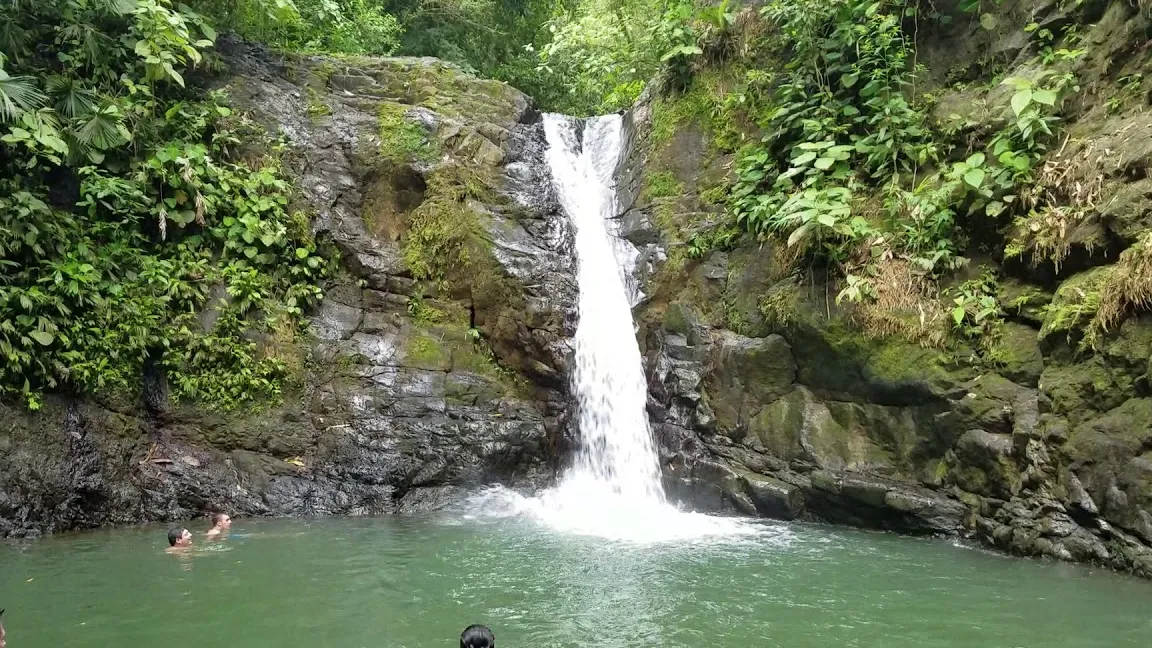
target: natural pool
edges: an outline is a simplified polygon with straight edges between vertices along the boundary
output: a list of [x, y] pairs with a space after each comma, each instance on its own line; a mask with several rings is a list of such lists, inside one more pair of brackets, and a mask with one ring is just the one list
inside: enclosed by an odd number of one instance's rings
[[554, 531], [521, 517], [473, 520], [447, 513], [416, 517], [305, 520], [238, 520], [227, 540], [208, 545], [197, 528], [197, 547], [185, 556], [169, 555], [161, 526], [58, 536], [31, 543], [0, 544], [0, 607], [6, 607], [10, 648], [86, 646], [202, 647], [206, 645], [453, 648], [460, 629], [474, 621], [492, 625], [501, 648], [564, 647], [909, 647], [1076, 647], [1152, 646], [1152, 583], [1094, 569], [1004, 557], [948, 543], [805, 525], [763, 524], [760, 534], [731, 539], [636, 546]]

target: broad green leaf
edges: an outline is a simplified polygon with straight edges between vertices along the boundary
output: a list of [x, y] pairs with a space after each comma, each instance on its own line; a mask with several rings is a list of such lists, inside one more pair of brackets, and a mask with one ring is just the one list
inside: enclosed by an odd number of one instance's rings
[[1011, 105], [1014, 113], [1018, 116], [1025, 110], [1032, 101], [1032, 91], [1027, 88], [1016, 91], [1011, 100]]
[[793, 164], [798, 165], [804, 165], [808, 163], [817, 158], [817, 153], [813, 151], [807, 151], [798, 156], [792, 160]]
[[986, 13], [981, 16], [980, 21], [982, 28], [988, 31], [994, 31], [998, 25], [998, 21], [997, 17], [990, 13]]
[[979, 188], [983, 181], [985, 176], [985, 170], [978, 168], [973, 168], [964, 174], [963, 178], [966, 184], [967, 184], [974, 188]]
[[50, 333], [42, 331], [32, 331], [27, 335], [43, 346], [48, 346], [52, 344], [54, 340], [54, 336]]
[[841, 77], [841, 81], [842, 85], [846, 88], [851, 88], [858, 82], [859, 78], [859, 73], [850, 73], [852, 74], [847, 74]]
[[970, 166], [975, 167], [982, 166], [985, 162], [986, 158], [984, 152], [977, 152], [969, 157], [965, 162]]
[[836, 159], [832, 157], [821, 157], [816, 160], [814, 164], [814, 168], [821, 170], [826, 170], [830, 168], [836, 161]]
[[1035, 90], [1032, 95], [1033, 100], [1039, 103], [1053, 107], [1057, 99], [1057, 96], [1055, 92], [1050, 90]]
[[790, 247], [802, 240], [810, 227], [810, 224], [804, 224], [792, 232], [788, 239], [787, 244]]

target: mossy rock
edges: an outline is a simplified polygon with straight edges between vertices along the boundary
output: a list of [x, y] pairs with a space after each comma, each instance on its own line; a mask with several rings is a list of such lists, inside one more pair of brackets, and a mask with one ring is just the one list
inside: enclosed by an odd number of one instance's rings
[[516, 123], [529, 108], [529, 101], [527, 97], [507, 84], [496, 81], [477, 78], [465, 72], [458, 66], [434, 58], [389, 57], [377, 58], [351, 57], [347, 60], [347, 68], [355, 74], [367, 76], [379, 87], [380, 95], [405, 103], [422, 106], [447, 116], [465, 118], [478, 122], [488, 122], [506, 129]]
[[1124, 402], [1119, 406], [1074, 427], [1065, 446], [1067, 452], [1074, 462], [1123, 462], [1142, 453], [1146, 444], [1152, 440], [1152, 398], [1133, 398]]
[[843, 318], [836, 318], [822, 323], [815, 323], [810, 319], [798, 321], [786, 327], [785, 337], [790, 341], [800, 369], [799, 382], [840, 400], [862, 400], [883, 405], [922, 405], [935, 401], [940, 401], [974, 376], [977, 370], [957, 361], [947, 353], [892, 337], [874, 339]]
[[409, 117], [411, 106], [388, 101], [380, 101], [377, 110], [377, 117], [379, 125], [380, 145], [380, 155], [384, 160], [396, 164], [415, 161], [428, 163], [435, 160], [439, 153], [437, 146], [423, 126]]
[[801, 387], [793, 390], [783, 397], [764, 407], [751, 418], [748, 428], [750, 434], [755, 440], [752, 444], [777, 457], [788, 461], [803, 460], [831, 470], [858, 469], [872, 469], [892, 466], [891, 454], [872, 440], [863, 426], [857, 425], [859, 419], [841, 414], [848, 426], [843, 425], [833, 414], [828, 405], [816, 399], [810, 391]]
[[1070, 339], [1077, 339], [1088, 325], [1099, 308], [1101, 291], [1111, 272], [1112, 267], [1097, 267], [1074, 275], [1060, 284], [1055, 293], [1051, 302], [1043, 312], [1043, 323], [1039, 334], [1041, 339], [1049, 343], [1057, 336], [1063, 335]]
[[1010, 318], [1015, 318], [1039, 327], [1043, 322], [1046, 309], [1053, 299], [1052, 293], [1038, 286], [1020, 281], [1007, 276], [999, 282], [996, 298]]
[[1013, 458], [1013, 444], [1011, 436], [1007, 434], [995, 434], [978, 429], [965, 432], [957, 441], [955, 453], [958, 462], [951, 475], [954, 482], [966, 491], [1007, 500], [1019, 493], [1022, 486], [1021, 476]]
[[747, 424], [743, 417], [761, 404], [771, 402], [792, 390], [796, 374], [796, 364], [789, 347], [782, 337], [775, 335], [764, 338], [749, 338], [722, 331], [713, 346], [713, 354], [706, 384], [710, 399], [709, 403], [716, 415], [718, 426], [723, 430], [733, 430]]
[[1074, 428], [1065, 448], [1070, 464], [1108, 520], [1140, 535], [1148, 542], [1152, 542], [1152, 517], [1148, 514], [1152, 506], [1152, 399], [1136, 398], [1126, 402], [1119, 407]]
[[742, 335], [757, 336], [767, 335], [771, 330], [762, 307], [766, 296], [779, 279], [782, 273], [775, 254], [770, 250], [771, 242], [765, 245], [739, 247], [729, 253], [728, 274], [724, 298], [725, 308], [725, 323], [728, 328]]
[[401, 359], [401, 366], [426, 370], [447, 372], [452, 367], [452, 354], [451, 345], [443, 339], [433, 334], [425, 332], [416, 332], [407, 339]]
[[1129, 399], [1137, 395], [1137, 382], [1128, 370], [1110, 365], [1103, 356], [1094, 356], [1074, 364], [1061, 364], [1046, 367], [1039, 380], [1039, 389], [1050, 399], [1054, 412], [1065, 416], [1074, 423], [1092, 416], [1094, 412], [1104, 412], [1119, 406]]
[[1033, 387], [1037, 385], [1044, 368], [1044, 360], [1039, 344], [1037, 331], [1031, 327], [1013, 322], [1003, 322], [988, 354], [989, 357], [997, 367], [997, 372], [1012, 381]]

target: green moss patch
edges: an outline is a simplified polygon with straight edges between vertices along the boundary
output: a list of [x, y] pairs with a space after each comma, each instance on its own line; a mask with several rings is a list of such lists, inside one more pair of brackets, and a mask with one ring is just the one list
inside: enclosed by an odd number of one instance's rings
[[643, 191], [643, 196], [650, 200], [653, 199], [675, 197], [683, 194], [684, 186], [676, 177], [672, 172], [668, 171], [660, 171], [645, 175], [645, 185]]
[[1043, 309], [1043, 323], [1040, 333], [1041, 338], [1065, 332], [1070, 338], [1073, 332], [1083, 330], [1095, 316], [1100, 306], [1101, 290], [1107, 281], [1112, 271], [1110, 267], [1098, 267], [1075, 275], [1062, 283], [1057, 290], [1050, 304]]
[[396, 163], [415, 161], [431, 162], [440, 154], [435, 144], [429, 140], [427, 133], [423, 127], [407, 118], [409, 107], [398, 103], [385, 101], [380, 103], [377, 112], [381, 140], [380, 145], [380, 153], [382, 157]]

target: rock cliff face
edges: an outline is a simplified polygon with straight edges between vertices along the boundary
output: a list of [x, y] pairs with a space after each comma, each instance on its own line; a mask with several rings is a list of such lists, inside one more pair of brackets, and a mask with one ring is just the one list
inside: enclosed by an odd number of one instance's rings
[[994, 83], [951, 85], [944, 78], [994, 63], [1002, 72], [1027, 76], [1034, 45], [1019, 37], [1030, 20], [1049, 26], [1076, 23], [1091, 53], [1078, 71], [1084, 91], [1067, 109], [1068, 133], [1062, 159], [1091, 159], [1086, 177], [1098, 179], [1102, 187], [1089, 216], [1068, 228], [1069, 253], [1063, 264], [974, 259], [969, 274], [992, 268], [1000, 277], [998, 300], [1008, 312], [994, 350], [981, 354], [960, 341], [929, 348], [891, 336], [866, 335], [852, 309], [835, 303], [841, 280], [816, 269], [790, 270], [783, 244], [753, 242], [694, 258], [685, 252], [693, 235], [721, 217], [716, 192], [730, 172], [733, 156], [717, 146], [711, 116], [693, 109], [691, 93], [645, 96], [631, 113], [631, 152], [621, 166], [621, 233], [639, 249], [638, 279], [647, 298], [635, 311], [650, 384], [649, 408], [670, 490], [700, 507], [791, 519], [819, 520], [911, 533], [962, 534], [1011, 552], [1102, 564], [1152, 577], [1152, 401], [1148, 378], [1152, 344], [1152, 317], [1136, 315], [1109, 330], [1094, 350], [1080, 345], [1084, 323], [1099, 304], [1102, 278], [1119, 271], [1116, 255], [1148, 231], [1148, 101], [1147, 83], [1120, 102], [1116, 82], [1147, 64], [1148, 15], [1124, 2], [1087, 3], [1080, 13], [1052, 2], [1005, 2], [993, 29], [969, 22], [946, 31], [923, 30], [918, 46], [935, 82], [937, 127], [952, 119], [978, 131], [1005, 114], [1010, 93]]
[[372, 514], [438, 506], [460, 489], [494, 481], [526, 485], [551, 477], [569, 418], [565, 378], [575, 298], [569, 233], [550, 194], [542, 127], [528, 97], [501, 83], [475, 79], [436, 60], [382, 59], [337, 62], [318, 59], [280, 59], [234, 44], [223, 49], [232, 71], [226, 84], [235, 102], [289, 142], [288, 163], [297, 178], [300, 206], [312, 213], [315, 235], [329, 238], [342, 253], [342, 270], [313, 319], [308, 337], [264, 341], [267, 352], [281, 354], [298, 368], [298, 382], [279, 405], [265, 411], [218, 414], [165, 402], [163, 384], [150, 383], [148, 405], [58, 397], [35, 415], [0, 404], [0, 538], [119, 523], [189, 518], [213, 509], [244, 515]]

